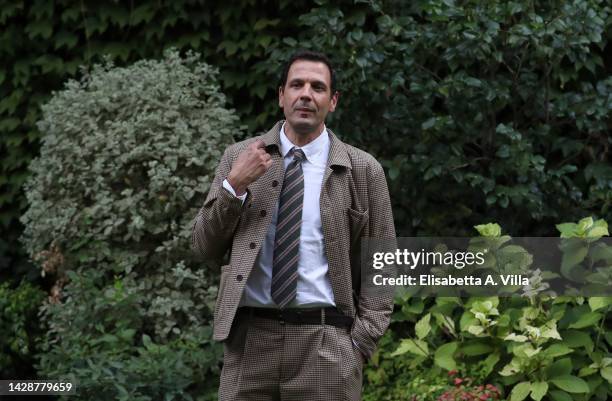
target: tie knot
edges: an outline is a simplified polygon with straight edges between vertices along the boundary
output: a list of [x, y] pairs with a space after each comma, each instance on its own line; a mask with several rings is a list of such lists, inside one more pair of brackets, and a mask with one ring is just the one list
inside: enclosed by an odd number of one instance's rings
[[305, 155], [302, 149], [293, 148], [293, 151], [294, 161], [301, 162], [305, 159]]

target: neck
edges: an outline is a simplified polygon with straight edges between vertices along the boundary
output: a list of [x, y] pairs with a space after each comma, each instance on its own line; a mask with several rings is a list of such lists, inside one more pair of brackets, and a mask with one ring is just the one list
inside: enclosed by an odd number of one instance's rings
[[284, 132], [287, 137], [293, 144], [297, 146], [302, 147], [306, 145], [314, 140], [320, 136], [323, 131], [324, 125], [323, 123], [313, 131], [309, 132], [296, 132], [287, 122], [284, 127]]

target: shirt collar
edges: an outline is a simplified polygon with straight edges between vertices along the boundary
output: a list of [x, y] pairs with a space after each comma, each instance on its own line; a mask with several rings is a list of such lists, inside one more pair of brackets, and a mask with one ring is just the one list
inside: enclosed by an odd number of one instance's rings
[[295, 147], [304, 151], [306, 160], [314, 164], [321, 164], [325, 165], [327, 162], [326, 157], [327, 155], [324, 151], [329, 148], [330, 142], [328, 133], [324, 124], [321, 134], [315, 139], [306, 145], [301, 147], [294, 145], [285, 134], [284, 127], [284, 122], [280, 131], [280, 141], [281, 145], [280, 148], [283, 158], [287, 156], [291, 149]]

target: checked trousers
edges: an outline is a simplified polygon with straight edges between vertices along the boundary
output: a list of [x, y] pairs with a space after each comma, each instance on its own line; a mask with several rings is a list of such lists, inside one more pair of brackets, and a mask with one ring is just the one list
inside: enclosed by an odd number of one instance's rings
[[363, 360], [358, 349], [354, 348], [348, 329], [318, 324], [291, 324], [249, 315], [237, 317], [229, 336], [224, 342], [224, 361], [219, 390], [219, 401], [361, 401]]

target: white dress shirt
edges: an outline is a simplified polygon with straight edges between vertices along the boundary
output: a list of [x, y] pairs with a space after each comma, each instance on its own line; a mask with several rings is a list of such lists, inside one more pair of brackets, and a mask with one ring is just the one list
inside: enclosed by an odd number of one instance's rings
[[[302, 147], [295, 146], [286, 136], [283, 125], [280, 132], [281, 151], [285, 170], [294, 157], [290, 151], [294, 147], [304, 150], [305, 158], [302, 163], [304, 178], [304, 200], [300, 233], [297, 290], [296, 298], [290, 303], [288, 307], [316, 307], [335, 306], [333, 293], [328, 276], [328, 263], [325, 250], [319, 201], [324, 174], [326, 169], [330, 145], [328, 133], [325, 127], [320, 135], [313, 141]], [[278, 307], [271, 298], [271, 286], [274, 244], [278, 212], [278, 203], [272, 213], [270, 224], [263, 245], [248, 279], [239, 306], [267, 307], [274, 308]], [[236, 197], [235, 191], [226, 179], [223, 183], [224, 187]], [[244, 202], [246, 194], [238, 197]]]

